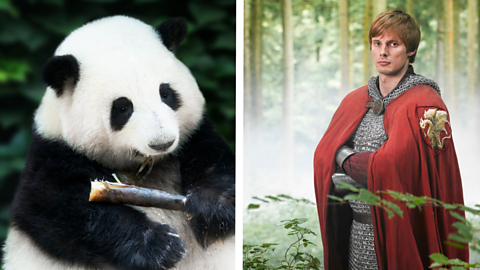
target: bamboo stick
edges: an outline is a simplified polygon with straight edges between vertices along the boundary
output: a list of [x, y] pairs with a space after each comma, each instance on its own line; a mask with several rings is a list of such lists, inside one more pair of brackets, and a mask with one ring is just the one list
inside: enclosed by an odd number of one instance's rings
[[94, 202], [103, 202], [115, 204], [127, 204], [148, 207], [154, 207], [171, 210], [185, 211], [185, 207], [186, 197], [181, 195], [174, 195], [167, 192], [154, 189], [143, 188], [132, 185], [95, 180], [91, 182], [91, 189], [89, 201]]

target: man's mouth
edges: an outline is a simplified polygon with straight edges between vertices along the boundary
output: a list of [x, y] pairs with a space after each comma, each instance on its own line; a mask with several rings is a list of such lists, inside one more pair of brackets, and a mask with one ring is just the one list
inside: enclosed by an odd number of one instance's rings
[[382, 66], [385, 66], [390, 64], [390, 62], [388, 61], [378, 61], [377, 63]]

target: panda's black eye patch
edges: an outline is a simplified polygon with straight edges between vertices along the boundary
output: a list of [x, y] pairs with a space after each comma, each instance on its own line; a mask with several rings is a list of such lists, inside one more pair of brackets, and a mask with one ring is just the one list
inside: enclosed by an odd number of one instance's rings
[[128, 121], [131, 116], [133, 112], [133, 106], [132, 102], [128, 99], [124, 97], [122, 97], [113, 101], [111, 109], [111, 125], [112, 129], [116, 131], [120, 131]]
[[181, 101], [178, 93], [173, 89], [172, 89], [168, 83], [162, 83], [160, 86], [160, 95], [162, 102], [169, 106], [171, 108], [175, 111], [181, 106]]

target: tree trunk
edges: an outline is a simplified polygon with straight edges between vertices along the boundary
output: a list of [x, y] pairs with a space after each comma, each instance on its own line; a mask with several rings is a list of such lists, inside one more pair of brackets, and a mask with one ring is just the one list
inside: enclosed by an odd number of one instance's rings
[[451, 111], [455, 106], [456, 102], [454, 92], [453, 94], [454, 88], [454, 35], [453, 30], [454, 26], [453, 19], [453, 10], [454, 6], [453, 4], [453, 0], [444, 0], [444, 48], [445, 52], [444, 53], [445, 61], [444, 59], [445, 90], [447, 99], [449, 99], [451, 106], [450, 104]]
[[283, 138], [283, 153], [282, 157], [283, 161], [284, 177], [284, 183], [288, 183], [294, 180], [293, 178], [294, 174], [294, 141], [293, 118], [294, 90], [294, 59], [293, 36], [292, 11], [292, 5], [291, 0], [282, 0], [281, 3], [283, 32], [283, 128], [282, 132]]
[[437, 9], [439, 10], [437, 17], [438, 22], [437, 27], [437, 38], [436, 45], [437, 43], [436, 56], [436, 81], [439, 85], [441, 89], [445, 89], [444, 76], [444, 69], [445, 71], [444, 64], [444, 25], [443, 6], [439, 5]]
[[386, 10], [387, 5], [387, 1], [385, 0], [373, 0], [373, 12], [372, 21], [375, 19], [377, 15]]
[[460, 100], [456, 97], [464, 96], [466, 89], [462, 87], [462, 88], [455, 87], [459, 85], [459, 75], [463, 73], [463, 69], [460, 63], [461, 56], [460, 45], [460, 38], [461, 40], [460, 33], [459, 25], [460, 19], [459, 20], [460, 6], [460, 0], [453, 0], [453, 29], [452, 27], [453, 35], [453, 49], [452, 47], [453, 55], [453, 62], [452, 71], [453, 75], [452, 79], [453, 79], [452, 83], [454, 87], [453, 88], [451, 92], [455, 98], [454, 103], [454, 107]]
[[244, 76], [244, 85], [243, 89], [244, 99], [244, 110], [243, 114], [244, 120], [243, 130], [244, 140], [243, 139], [244, 146], [243, 148], [244, 152], [243, 159], [243, 173], [245, 184], [252, 179], [252, 163], [251, 159], [252, 151], [252, 145], [254, 136], [252, 127], [253, 125], [253, 101], [252, 84], [251, 45], [250, 33], [251, 31], [251, 0], [244, 0]]
[[[480, 60], [478, 60], [480, 57], [480, 30], [478, 29], [480, 26], [480, 0], [478, 0], [477, 3], [477, 59], [477, 78], [479, 78], [480, 78]], [[479, 93], [480, 91], [480, 85], [476, 85], [476, 88]], [[480, 79], [478, 79], [477, 82], [478, 83], [480, 84]]]
[[407, 13], [412, 16], [415, 17], [414, 14], [414, 4], [413, 0], [407, 0], [406, 5], [406, 13]]
[[[323, 39], [320, 34], [315, 37], [315, 43], [316, 61], [318, 63], [320, 63], [321, 57], [321, 47], [323, 40]], [[319, 17], [323, 17], [319, 9], [320, 8], [314, 8], [313, 11], [314, 16], [314, 20], [316, 27], [320, 28], [322, 27], [320, 21]]]
[[[353, 65], [353, 57], [350, 56], [350, 53], [349, 55], [349, 74], [348, 72], [349, 78], [348, 91], [352, 91], [354, 86], [354, 78]], [[350, 44], [351, 40], [349, 40], [349, 47], [350, 49]]]
[[369, 40], [369, 30], [371, 22], [371, 0], [366, 0], [365, 8], [364, 31], [363, 39], [364, 43], [363, 60], [363, 73], [364, 75], [363, 84], [367, 84], [369, 80], [373, 73], [372, 72], [372, 63], [371, 50]]
[[251, 59], [252, 71], [251, 76], [252, 108], [251, 112], [252, 118], [252, 128], [259, 133], [258, 136], [262, 134], [261, 127], [262, 129], [262, 116], [263, 112], [262, 107], [262, 80], [261, 82], [262, 74], [262, 32], [263, 10], [262, 11], [263, 4], [263, 0], [252, 0], [251, 5], [251, 10], [250, 14], [251, 18], [250, 30], [251, 50]]
[[349, 91], [348, 86], [349, 88], [349, 33], [348, 10], [348, 0], [339, 0], [339, 4], [338, 6], [339, 10], [340, 28], [340, 60], [341, 82], [341, 86], [340, 91], [342, 98]]
[[[477, 29], [479, 28], [478, 22], [477, 5], [477, 0], [468, 0], [468, 21], [467, 44], [468, 44], [467, 49], [467, 80], [468, 100], [473, 99], [474, 90], [476, 82], [475, 66], [475, 62], [478, 61], [478, 57], [476, 54], [475, 44], [476, 42]], [[477, 46], [480, 46], [478, 43]]]
[[249, 29], [250, 25], [249, 22], [250, 18], [249, 5], [249, 1], [245, 0], [244, 3], [244, 85], [243, 89], [244, 99], [244, 146], [250, 146], [252, 118], [251, 116], [252, 110], [252, 85], [251, 55], [250, 51], [251, 47], [250, 40], [250, 33]]

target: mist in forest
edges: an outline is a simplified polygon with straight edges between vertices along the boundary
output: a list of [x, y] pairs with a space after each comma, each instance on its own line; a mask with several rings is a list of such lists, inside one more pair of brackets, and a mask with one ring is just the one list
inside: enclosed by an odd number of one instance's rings
[[[294, 177], [290, 179], [285, 179], [282, 166], [282, 139], [281, 104], [272, 104], [271, 108], [265, 110], [267, 115], [271, 114], [262, 130], [257, 129], [252, 131], [252, 140], [250, 144], [245, 144], [244, 155], [244, 208], [250, 203], [255, 202], [252, 197], [262, 197], [269, 195], [287, 194], [299, 198], [306, 198], [315, 202], [313, 171], [313, 159], [314, 151], [342, 98], [333, 92], [324, 97], [318, 96], [318, 91], [312, 89], [308, 91], [297, 90], [295, 106], [294, 125], [295, 132], [294, 139]], [[462, 178], [465, 204], [472, 206], [480, 203], [479, 193], [480, 189], [480, 175], [477, 168], [480, 157], [480, 143], [478, 138], [480, 133], [480, 121], [478, 117], [480, 113], [480, 97], [478, 93], [467, 101], [467, 96], [458, 95], [455, 99], [460, 99], [464, 106], [453, 106], [451, 101], [445, 89], [441, 89], [443, 98], [449, 110], [453, 137]], [[333, 80], [337, 77], [333, 73], [323, 75]]]
[[[464, 198], [465, 205], [473, 206], [480, 203], [480, 175], [478, 169], [480, 158], [480, 143], [479, 139], [480, 129], [480, 119], [478, 118], [480, 114], [480, 94], [477, 94], [480, 90], [479, 88], [471, 101], [464, 102], [465, 106], [457, 106], [451, 109], [449, 108], [451, 117], [452, 135], [454, 142], [458, 161], [462, 178]], [[446, 99], [447, 106], [449, 105]]]

